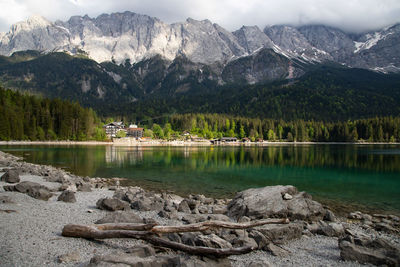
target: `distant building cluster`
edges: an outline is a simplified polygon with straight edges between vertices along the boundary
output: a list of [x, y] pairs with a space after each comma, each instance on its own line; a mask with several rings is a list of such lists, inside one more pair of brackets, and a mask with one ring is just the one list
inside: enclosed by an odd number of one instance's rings
[[136, 124], [132, 124], [127, 127], [122, 123], [124, 122], [112, 122], [103, 126], [104, 129], [108, 138], [113, 138], [117, 137], [118, 132], [122, 131], [127, 135], [125, 136], [132, 137], [138, 139], [143, 137], [144, 135], [144, 130], [143, 128], [139, 128]]

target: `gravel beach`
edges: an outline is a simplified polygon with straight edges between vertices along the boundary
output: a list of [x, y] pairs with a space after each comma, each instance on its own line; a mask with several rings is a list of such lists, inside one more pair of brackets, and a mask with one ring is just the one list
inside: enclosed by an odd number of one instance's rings
[[[72, 204], [56, 200], [62, 191], [54, 191], [54, 195], [47, 201], [40, 200], [18, 192], [7, 192], [2, 188], [9, 183], [0, 180], [0, 234], [1, 238], [0, 247], [0, 266], [87, 266], [94, 255], [117, 253], [124, 253], [128, 249], [145, 243], [144, 241], [132, 239], [109, 239], [98, 241], [91, 241], [81, 238], [69, 238], [61, 236], [62, 228], [67, 224], [91, 224], [112, 212], [98, 209], [95, 203], [101, 198], [110, 198], [114, 195], [114, 191], [107, 188], [99, 189], [93, 188], [91, 192], [75, 192], [76, 202]], [[274, 256], [269, 252], [262, 250], [258, 250], [244, 255], [232, 256], [228, 258], [232, 266], [362, 266], [358, 262], [342, 261], [338, 244], [338, 238], [314, 234], [303, 234], [300, 239], [294, 240], [279, 246], [288, 252], [285, 256]], [[27, 174], [20, 175], [21, 181], [29, 181], [38, 183], [54, 190], [60, 187], [60, 183], [48, 181], [42, 176]], [[140, 217], [154, 219], [160, 224], [164, 224], [169, 221], [159, 216], [156, 212], [131, 210]], [[167, 251], [166, 254], [180, 255], [183, 262], [191, 257], [182, 252], [175, 252]], [[390, 235], [391, 241], [399, 246], [400, 242], [398, 235]], [[60, 262], [59, 257], [68, 253], [72, 258]], [[9, 166], [0, 166], [0, 176], [2, 176]], [[346, 224], [350, 228], [360, 228], [356, 225]], [[192, 264], [186, 266], [197, 266]]]

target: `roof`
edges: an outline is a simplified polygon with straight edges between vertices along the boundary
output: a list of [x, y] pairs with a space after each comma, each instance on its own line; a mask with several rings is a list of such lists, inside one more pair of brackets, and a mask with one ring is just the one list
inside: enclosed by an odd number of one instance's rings
[[142, 131], [145, 129], [143, 128], [128, 128], [128, 131]]

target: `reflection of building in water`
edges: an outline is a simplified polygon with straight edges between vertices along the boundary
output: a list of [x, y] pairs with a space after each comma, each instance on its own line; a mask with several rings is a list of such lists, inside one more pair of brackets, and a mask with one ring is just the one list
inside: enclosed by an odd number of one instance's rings
[[125, 163], [123, 162], [135, 163], [141, 161], [143, 161], [143, 147], [138, 146], [134, 147], [125, 147], [111, 146], [107, 146], [106, 149], [105, 157], [105, 161], [108, 163]]

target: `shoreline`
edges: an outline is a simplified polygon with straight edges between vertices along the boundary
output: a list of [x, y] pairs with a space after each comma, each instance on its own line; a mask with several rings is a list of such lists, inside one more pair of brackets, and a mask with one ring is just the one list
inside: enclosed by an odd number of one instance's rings
[[[10, 169], [17, 169], [20, 173], [21, 182], [32, 182], [48, 188], [52, 195], [48, 200], [40, 200], [30, 196], [28, 192], [4, 191], [10, 184], [0, 180], [0, 234], [4, 239], [1, 245], [0, 256], [2, 263], [8, 266], [36, 266], [41, 265], [64, 266], [113, 266], [140, 261], [142, 263], [149, 260], [156, 262], [167, 258], [180, 261], [185, 266], [213, 266], [223, 262], [225, 266], [245, 267], [252, 266], [361, 266], [360, 264], [342, 256], [341, 240], [346, 235], [362, 235], [372, 240], [376, 238], [387, 240], [388, 244], [400, 244], [400, 235], [387, 232], [392, 230], [398, 231], [400, 217], [379, 214], [370, 215], [355, 211], [347, 217], [338, 217], [307, 195], [290, 186], [274, 186], [247, 190], [242, 192], [255, 192], [242, 199], [239, 192], [234, 199], [207, 198], [201, 195], [192, 195], [185, 198], [171, 193], [156, 193], [134, 186], [127, 187], [119, 186], [121, 178], [93, 178], [76, 176], [56, 167], [27, 163], [21, 158], [0, 151], [0, 176]], [[266, 217], [275, 218], [281, 216], [278, 210], [268, 208], [271, 198], [277, 206], [293, 204], [289, 224], [260, 226], [253, 230], [211, 231], [199, 232], [195, 235], [179, 234], [163, 236], [170, 240], [191, 240], [193, 245], [222, 247], [250, 245], [254, 248], [253, 252], [238, 256], [232, 256], [219, 260], [212, 258], [192, 256], [178, 251], [161, 249], [143, 259], [134, 252], [149, 246], [146, 242], [135, 239], [123, 239], [119, 238], [95, 242], [86, 239], [62, 237], [61, 230], [67, 224], [92, 224], [100, 219], [101, 223], [131, 222], [155, 222], [159, 225], [185, 225], [210, 220], [233, 222], [236, 212], [254, 212], [254, 217], [249, 213], [242, 215], [244, 222], [257, 219], [257, 212], [267, 212], [271, 214]], [[107, 210], [101, 205], [103, 199], [111, 199], [126, 206], [123, 211]], [[56, 201], [68, 190], [77, 198], [75, 202]], [[252, 194], [262, 196], [263, 205], [258, 204], [260, 199]], [[241, 206], [242, 201], [249, 202], [244, 210]], [[102, 262], [97, 265], [95, 259], [101, 258]], [[382, 228], [384, 223], [389, 224], [386, 228]]]
[[85, 145], [124, 146], [216, 146], [214, 147], [221, 146], [221, 147], [228, 146], [228, 147], [235, 146], [269, 146], [290, 145], [294, 146], [299, 145], [360, 145], [358, 146], [367, 145], [400, 145], [399, 142], [392, 143], [388, 142], [283, 142], [285, 141], [279, 142], [280, 141], [272, 142], [268, 141], [260, 142], [242, 143], [244, 142], [232, 142], [219, 144], [215, 145], [210, 142], [206, 141], [202, 142], [190, 141], [172, 141], [156, 140], [148, 141], [126, 140], [119, 141], [73, 141], [0, 141], [0, 145]]

